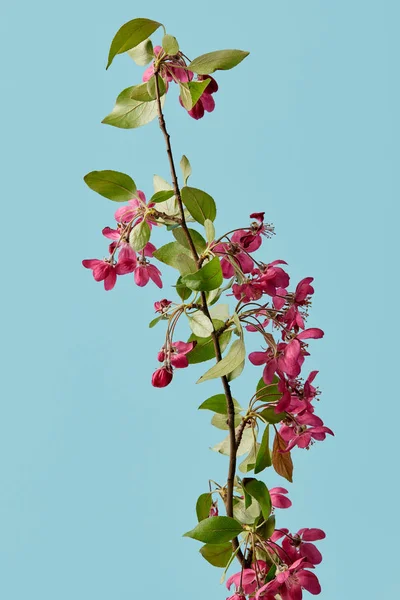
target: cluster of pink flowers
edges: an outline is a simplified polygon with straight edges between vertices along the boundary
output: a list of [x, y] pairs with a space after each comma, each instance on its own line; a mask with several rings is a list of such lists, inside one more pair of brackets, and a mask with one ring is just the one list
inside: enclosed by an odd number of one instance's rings
[[[185, 84], [192, 81], [194, 77], [194, 73], [186, 68], [186, 64], [184, 60], [181, 56], [176, 56], [162, 62], [161, 63], [159, 72], [165, 83], [166, 91], [170, 82], [181, 83]], [[199, 75], [197, 79], [200, 82], [208, 79], [210, 80], [199, 99], [191, 109], [187, 111], [190, 116], [197, 120], [203, 117], [206, 111], [211, 112], [215, 109], [215, 104], [213, 94], [218, 91], [218, 85], [214, 78], [209, 75]], [[154, 62], [145, 71], [142, 78], [144, 82], [148, 81], [154, 74]], [[163, 55], [163, 50], [161, 46], [154, 46], [154, 54], [156, 59]], [[180, 95], [179, 97], [180, 104], [184, 106]]]
[[[112, 241], [109, 247], [109, 257], [102, 259], [88, 259], [81, 261], [84, 267], [92, 270], [94, 279], [99, 282], [103, 280], [105, 291], [113, 289], [119, 276], [133, 273], [135, 283], [142, 288], [151, 280], [160, 288], [162, 288], [161, 271], [148, 260], [157, 249], [149, 241], [140, 253], [136, 253], [129, 244], [129, 235], [133, 228], [143, 221], [145, 213], [154, 205], [146, 203], [146, 197], [142, 191], [136, 190], [137, 197], [133, 198], [125, 205], [117, 209], [114, 216], [117, 223], [116, 228], [105, 227], [102, 231], [104, 236]], [[147, 215], [146, 220], [150, 228], [156, 223]]]
[[[303, 588], [316, 596], [322, 591], [317, 576], [310, 570], [322, 562], [322, 556], [320, 552], [312, 542], [325, 539], [325, 533], [321, 529], [311, 528], [300, 529], [296, 534], [291, 534], [287, 528], [275, 530], [268, 541], [258, 542], [258, 550], [265, 552], [266, 560], [257, 560], [252, 563], [251, 568], [243, 568], [228, 579], [226, 585], [229, 590], [234, 586], [236, 592], [226, 600], [244, 600], [248, 597], [266, 600], [274, 600], [278, 593], [283, 600], [301, 600]], [[290, 500], [286, 497], [287, 491], [283, 488], [271, 488], [270, 493], [273, 508], [288, 508], [291, 504]], [[282, 544], [277, 543], [283, 538]]]

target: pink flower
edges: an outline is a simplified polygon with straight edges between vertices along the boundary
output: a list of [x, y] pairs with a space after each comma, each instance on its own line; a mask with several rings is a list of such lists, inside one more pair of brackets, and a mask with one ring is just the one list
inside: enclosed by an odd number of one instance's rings
[[124, 275], [133, 272], [136, 266], [136, 256], [132, 250], [128, 247], [130, 249], [121, 249], [117, 263], [111, 262], [110, 260], [88, 259], [82, 261], [82, 263], [85, 268], [92, 269], [94, 279], [97, 281], [104, 281], [104, 287], [106, 291], [113, 289], [116, 283], [117, 275]]
[[234, 584], [236, 588], [236, 593], [240, 593], [242, 590], [246, 595], [255, 593], [258, 586], [258, 579], [263, 581], [268, 570], [266, 563], [260, 560], [257, 563], [257, 574], [255, 565], [251, 568], [246, 568], [230, 577], [226, 582], [226, 586], [229, 590]]
[[273, 600], [278, 593], [284, 600], [302, 600], [302, 589], [305, 589], [314, 595], [320, 594], [321, 588], [318, 579], [315, 574], [305, 569], [305, 567], [312, 568], [312, 565], [308, 564], [302, 558], [293, 563], [292, 565], [279, 572], [274, 579], [259, 589], [255, 596], [256, 600], [261, 598]]
[[152, 378], [152, 386], [159, 388], [166, 387], [172, 380], [173, 375], [172, 368], [164, 367], [159, 368], [153, 373]]
[[136, 284], [140, 287], [146, 286], [150, 279], [160, 288], [164, 287], [163, 286], [161, 278], [161, 273], [159, 269], [155, 266], [146, 261], [141, 260], [137, 266], [134, 271], [134, 279]]
[[[282, 424], [279, 432], [281, 436], [288, 444], [283, 453], [289, 452], [296, 445], [300, 448], [309, 448], [313, 440], [321, 441], [325, 440], [327, 434], [334, 436], [333, 431], [329, 428], [322, 425], [307, 427], [307, 424], [295, 424], [291, 426], [284, 424]], [[300, 419], [298, 416], [297, 418], [298, 422]]]
[[272, 237], [274, 230], [270, 224], [264, 224], [264, 212], [255, 212], [250, 215], [250, 218], [256, 219], [256, 222], [252, 222], [250, 230], [240, 230], [234, 233], [232, 237], [232, 241], [240, 243], [244, 249], [245, 249], [249, 252], [254, 252], [262, 245], [262, 236]]
[[172, 304], [172, 301], [166, 299], [162, 299], [162, 300], [155, 302], [154, 305], [155, 312], [158, 312], [162, 314], [166, 312], [171, 304]]
[[254, 265], [253, 260], [242, 249], [238, 243], [229, 243], [221, 242], [212, 247], [213, 252], [218, 255], [223, 256], [221, 263], [222, 271], [224, 278], [229, 279], [235, 275], [235, 269], [232, 263], [236, 263], [237, 267], [244, 273], [248, 273], [252, 272]]
[[290, 492], [284, 488], [280, 487], [276, 487], [269, 490], [272, 506], [275, 508], [289, 508], [292, 504], [291, 500], [285, 496]]
[[165, 387], [172, 381], [173, 375], [173, 368], [183, 368], [188, 367], [188, 360], [186, 355], [193, 349], [197, 342], [191, 342], [187, 343], [180, 341], [174, 343], [168, 348], [163, 347], [158, 354], [158, 360], [164, 363], [163, 367], [157, 369], [152, 376], [152, 385], [155, 387]]
[[313, 543], [309, 543], [311, 542], [324, 539], [326, 535], [324, 531], [316, 528], [303, 528], [293, 535], [286, 535], [283, 540], [282, 545], [283, 549], [293, 562], [301, 558], [303, 558], [313, 565], [319, 565], [322, 561], [322, 556], [320, 552]]
[[218, 505], [218, 501], [216, 500], [212, 502], [212, 503], [209, 514], [209, 517], [214, 517], [219, 515]]
[[[128, 204], [120, 207], [116, 210], [114, 215], [115, 219], [118, 223], [128, 223], [136, 219], [138, 223], [143, 220], [143, 216], [146, 211], [154, 206], [154, 203], [147, 204], [145, 194], [140, 190], [136, 190], [136, 197], [128, 201]], [[112, 239], [111, 235], [115, 235], [115, 231], [108, 228], [104, 228], [107, 230], [107, 236], [103, 229], [103, 234]], [[150, 227], [155, 224], [154, 220], [146, 218], [146, 220]]]

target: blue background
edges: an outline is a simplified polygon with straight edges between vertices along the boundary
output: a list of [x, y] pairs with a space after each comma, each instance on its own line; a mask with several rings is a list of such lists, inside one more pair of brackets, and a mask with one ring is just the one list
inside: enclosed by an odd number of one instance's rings
[[[217, 382], [193, 386], [203, 367], [182, 371], [169, 388], [161, 392], [149, 386], [164, 328], [147, 329], [154, 300], [171, 293], [149, 286], [140, 291], [128, 276], [107, 294], [80, 265], [81, 258], [104, 256], [106, 246], [100, 229], [111, 222], [115, 206], [86, 189], [81, 176], [95, 168], [127, 171], [149, 196], [153, 173], [169, 176], [163, 143], [155, 123], [133, 132], [100, 125], [120, 90], [139, 81], [142, 71], [126, 56], [118, 57], [109, 72], [104, 69], [110, 41], [121, 24], [140, 15], [163, 21], [191, 57], [218, 48], [241, 47], [252, 54], [236, 71], [218, 74], [217, 110], [199, 123], [188, 118], [171, 94], [166, 111], [176, 156], [187, 153], [194, 169], [192, 184], [207, 189], [218, 200], [220, 231], [246, 223], [250, 210], [265, 210], [278, 235], [264, 246], [264, 260], [287, 259], [294, 282], [305, 276], [315, 276], [316, 292], [309, 325], [324, 327], [326, 339], [313, 343], [309, 366], [320, 370], [318, 385], [324, 390], [319, 412], [337, 436], [306, 451], [295, 450], [295, 483], [289, 488], [294, 508], [278, 513], [280, 526], [325, 528], [328, 538], [319, 544], [325, 560], [318, 570], [325, 600], [356, 597], [369, 600], [400, 595], [397, 567], [399, 525], [396, 493], [398, 465], [397, 344], [398, 271], [397, 267], [399, 126], [398, 40], [399, 4], [395, 0], [261, 1], [204, 0], [195, 4], [154, 0], [147, 9], [125, 0], [109, 3], [100, 0], [60, 2], [10, 2], [1, 9], [2, 200], [2, 395], [0, 429], [0, 596], [6, 600], [61, 600], [155, 598], [224, 599], [226, 590], [218, 586], [219, 574], [197, 554], [198, 543], [180, 536], [195, 524], [194, 503], [210, 478], [223, 481], [227, 460], [207, 449], [221, 437], [209, 424], [210, 415], [196, 412], [201, 401], [219, 389]], [[260, 371], [250, 366], [235, 387], [235, 396], [244, 403]], [[269, 485], [280, 480], [268, 472]]]

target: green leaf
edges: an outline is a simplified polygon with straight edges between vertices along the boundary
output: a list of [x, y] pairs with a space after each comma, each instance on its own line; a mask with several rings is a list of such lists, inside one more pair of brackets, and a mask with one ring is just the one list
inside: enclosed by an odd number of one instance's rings
[[125, 202], [133, 198], [136, 191], [136, 187], [135, 183], [130, 176], [120, 172], [109, 170], [103, 170], [101, 171], [93, 171], [84, 176], [84, 181], [92, 190], [109, 199], [118, 202]]
[[116, 55], [123, 53], [137, 46], [144, 41], [158, 29], [161, 25], [161, 23], [151, 20], [142, 18], [138, 18], [125, 23], [117, 32], [112, 41], [109, 53], [107, 66], [106, 69], [108, 69]]
[[[147, 82], [147, 90], [150, 98], [154, 100], [156, 100], [157, 97], [156, 84], [155, 76], [153, 75]], [[163, 79], [159, 74], [158, 77], [158, 84], [160, 97], [164, 96], [166, 91], [166, 87], [165, 83]]]
[[215, 306], [214, 306], [210, 309], [210, 313], [213, 319], [217, 319], [221, 321], [223, 325], [229, 318], [229, 305], [225, 303], [222, 303]]
[[138, 252], [144, 248], [149, 240], [150, 239], [151, 231], [149, 224], [145, 221], [141, 221], [136, 225], [133, 228], [129, 236], [129, 243], [132, 249]]
[[190, 70], [198, 74], [205, 75], [211, 74], [217, 70], [229, 70], [236, 66], [248, 56], [249, 52], [233, 49], [228, 49], [226, 50], [215, 51], [200, 56], [194, 59], [188, 66]]
[[[243, 433], [241, 442], [237, 451], [237, 456], [241, 456], [245, 454], [250, 451], [253, 445], [254, 441], [253, 434], [251, 428], [246, 428]], [[215, 445], [212, 449], [213, 450], [221, 454], [228, 456], [230, 455], [230, 437], [229, 435], [222, 441]]]
[[181, 193], [182, 201], [194, 219], [203, 225], [206, 219], [214, 221], [216, 216], [216, 207], [214, 199], [210, 195], [203, 191], [196, 188], [186, 186], [182, 188]]
[[[171, 198], [160, 204], [156, 209], [168, 215], [174, 216], [179, 213], [179, 209], [176, 197], [172, 196]], [[158, 175], [154, 175], [153, 180], [154, 192], [156, 193], [160, 191], [168, 191], [173, 190], [173, 186], [166, 181]]]
[[207, 242], [210, 243], [214, 241], [215, 239], [215, 228], [213, 223], [210, 219], [206, 219], [204, 222], [204, 226], [206, 234]]
[[[200, 338], [192, 334], [188, 341], [196, 341], [197, 343], [191, 352], [186, 355], [190, 364], [197, 364], [215, 358], [215, 350], [213, 341], [211, 337], [204, 338]], [[219, 336], [221, 352], [224, 352], [230, 341], [232, 333], [231, 331], [226, 331]], [[214, 327], [218, 328], [223, 325], [223, 323], [213, 319]]]
[[[152, 101], [148, 102], [135, 100], [131, 98], [133, 91], [133, 86], [122, 91], [117, 98], [115, 106], [111, 113], [104, 118], [102, 123], [120, 128], [127, 129], [138, 128], [152, 121], [157, 115], [157, 101]], [[165, 99], [165, 95], [162, 99], [162, 103]]]
[[189, 111], [195, 106], [210, 82], [210, 79], [199, 81], [191, 81], [183, 83], [179, 82], [180, 91], [180, 95], [184, 108]]
[[271, 513], [272, 507], [270, 495], [267, 487], [264, 482], [258, 480], [254, 478], [243, 478], [242, 484], [245, 488], [247, 493], [251, 495], [260, 505], [261, 509], [264, 519], [268, 519]]
[[274, 407], [264, 408], [260, 413], [260, 416], [266, 421], [272, 424], [276, 424], [280, 422], [286, 418], [286, 413], [284, 412], [280, 413], [276, 413]]
[[[186, 275], [195, 272], [197, 268], [196, 263], [191, 256], [188, 250], [183, 247], [177, 242], [170, 242], [154, 252], [153, 256], [158, 260], [174, 268], [178, 269], [181, 275]], [[182, 282], [185, 286], [186, 284], [183, 277]]]
[[227, 375], [236, 369], [242, 362], [245, 358], [245, 346], [242, 340], [235, 340], [232, 345], [227, 355], [219, 362], [210, 369], [196, 382], [199, 383], [212, 379]]
[[224, 516], [217, 516], [202, 520], [194, 529], [184, 534], [184, 537], [189, 537], [205, 543], [218, 544], [232, 540], [243, 531], [242, 525], [232, 518]]
[[158, 203], [163, 202], [174, 196], [174, 191], [172, 190], [163, 190], [165, 191], [160, 191], [155, 193], [151, 198], [149, 202], [152, 203]]
[[153, 45], [150, 39], [146, 39], [135, 47], [127, 51], [128, 55], [133, 59], [138, 66], [145, 66], [149, 63], [154, 59], [154, 54]]
[[153, 183], [154, 191], [155, 193], [160, 191], [173, 190], [173, 186], [164, 179], [158, 175], [154, 175], [153, 178]]
[[147, 83], [142, 83], [131, 88], [130, 97], [133, 101], [134, 100], [141, 102], [150, 102], [154, 100], [149, 94], [147, 87]]
[[190, 163], [188, 159], [185, 155], [183, 155], [180, 162], [180, 166], [182, 173], [185, 187], [189, 178], [192, 173], [192, 169]]
[[244, 369], [245, 365], [245, 360], [243, 360], [234, 370], [227, 375], [228, 381], [230, 382], [240, 376]]
[[266, 468], [272, 466], [272, 460], [270, 451], [269, 446], [269, 425], [266, 427], [262, 437], [261, 443], [257, 455], [254, 473], [257, 474], [261, 472]]
[[261, 527], [257, 528], [257, 533], [263, 538], [261, 539], [267, 540], [271, 537], [275, 530], [275, 523], [276, 525], [275, 515], [270, 515], [266, 521], [265, 521]]
[[200, 495], [197, 501], [196, 506], [196, 511], [197, 517], [199, 522], [205, 519], [209, 518], [209, 515], [212, 503], [212, 497], [211, 493], [205, 493]]
[[253, 470], [255, 466], [256, 462], [256, 458], [260, 444], [256, 442], [256, 443], [252, 448], [248, 455], [242, 462], [239, 466], [239, 470], [243, 473], [247, 473]]
[[259, 504], [255, 500], [247, 509], [243, 500], [235, 501], [233, 513], [235, 519], [244, 524], [254, 524], [257, 519], [259, 518], [261, 511]]
[[[192, 295], [193, 291], [186, 287], [182, 282], [181, 275], [178, 279], [175, 287], [178, 294], [184, 303], [191, 295]], [[187, 356], [189, 360], [189, 358], [190, 352]], [[190, 364], [190, 359], [189, 362]]]
[[272, 384], [266, 385], [262, 377], [257, 384], [256, 393], [257, 391], [257, 399], [266, 402], [272, 402], [279, 401], [282, 396], [278, 389], [278, 385], [279, 379], [275, 374]]
[[183, 277], [183, 282], [186, 286], [195, 291], [208, 291], [219, 288], [223, 280], [222, 270], [219, 259], [216, 257], [204, 265], [197, 271]]
[[[215, 427], [222, 430], [229, 430], [228, 422], [228, 418], [226, 414], [222, 415], [223, 414], [214, 414], [211, 420], [211, 424]], [[234, 423], [235, 429], [239, 425], [242, 419], [242, 418], [239, 414], [235, 414]]]
[[198, 337], [202, 338], [206, 338], [212, 334], [213, 330], [213, 325], [210, 319], [201, 311], [197, 311], [191, 314], [187, 314], [188, 319], [190, 328], [194, 334]]
[[164, 315], [159, 315], [159, 316], [153, 319], [149, 324], [149, 328], [152, 328], [162, 320]]
[[[193, 229], [188, 228], [188, 230], [195, 246], [197, 252], [201, 254], [207, 246], [206, 242], [200, 233]], [[173, 230], [173, 234], [175, 238], [181, 245], [190, 250], [190, 247], [184, 231], [181, 227], [179, 227]]]
[[[227, 409], [226, 398], [224, 394], [218, 394], [209, 398], [202, 403], [198, 408], [204, 410], [209, 410], [218, 414], [225, 415], [227, 414]], [[233, 399], [233, 402], [235, 406], [235, 412], [240, 412], [241, 408], [237, 400]]]
[[162, 42], [162, 46], [167, 55], [176, 55], [179, 51], [179, 45], [175, 37], [171, 35], [167, 34], [163, 36]]
[[226, 542], [223, 544], [205, 544], [200, 550], [200, 552], [205, 559], [213, 566], [222, 568], [226, 567], [232, 555], [232, 545], [230, 542]]

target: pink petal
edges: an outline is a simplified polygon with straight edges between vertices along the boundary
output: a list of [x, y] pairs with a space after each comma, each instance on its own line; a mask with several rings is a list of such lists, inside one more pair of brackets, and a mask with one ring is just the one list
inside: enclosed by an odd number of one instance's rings
[[195, 343], [193, 342], [189, 342], [187, 343], [180, 341], [176, 342], [173, 342], [173, 347], [177, 350], [179, 354], [186, 354], [192, 351], [195, 345]]
[[164, 287], [163, 286], [161, 278], [161, 273], [158, 268], [153, 265], [149, 265], [147, 266], [148, 274], [154, 283], [160, 288]]
[[110, 228], [111, 227], [105, 227], [104, 229], [103, 227], [102, 233], [106, 238], [114, 240], [119, 240], [120, 236], [120, 232], [118, 230]]
[[297, 335], [297, 339], [302, 340], [311, 338], [314, 339], [318, 339], [322, 338], [324, 335], [324, 331], [318, 328], [310, 328], [305, 330]]
[[104, 287], [106, 291], [109, 291], [114, 288], [117, 278], [117, 274], [115, 268], [111, 268], [107, 276], [104, 280]]
[[321, 591], [321, 587], [318, 579], [314, 573], [305, 570], [301, 570], [297, 575], [301, 585], [303, 587], [309, 592], [314, 595], [318, 595]]
[[173, 366], [177, 368], [185, 368], [189, 366], [189, 363], [186, 355], [184, 354], [178, 354], [174, 355], [171, 355], [170, 361]]
[[250, 361], [253, 365], [258, 366], [262, 365], [266, 363], [267, 357], [266, 352], [251, 352], [248, 357]]
[[208, 112], [212, 112], [215, 108], [215, 102], [213, 96], [205, 91], [202, 95], [201, 97], [201, 101], [205, 110]]
[[314, 565], [319, 565], [322, 561], [322, 555], [315, 545], [311, 543], [302, 543], [300, 550], [301, 555], [306, 558], [307, 561]]
[[301, 530], [300, 529], [299, 533], [304, 541], [315, 541], [325, 539], [326, 535], [324, 531], [320, 529], [316, 528], [305, 528]]
[[149, 279], [149, 274], [146, 267], [141, 265], [137, 266], [134, 272], [134, 279], [136, 284], [141, 287], [145, 286], [148, 283]]

